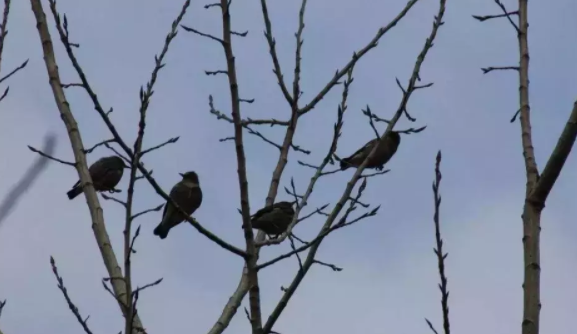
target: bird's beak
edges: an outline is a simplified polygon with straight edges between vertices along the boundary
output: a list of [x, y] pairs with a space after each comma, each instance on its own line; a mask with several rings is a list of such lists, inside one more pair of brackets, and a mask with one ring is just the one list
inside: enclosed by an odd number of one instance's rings
[[180, 176], [183, 177], [184, 177], [184, 174], [183, 173], [179, 173]]

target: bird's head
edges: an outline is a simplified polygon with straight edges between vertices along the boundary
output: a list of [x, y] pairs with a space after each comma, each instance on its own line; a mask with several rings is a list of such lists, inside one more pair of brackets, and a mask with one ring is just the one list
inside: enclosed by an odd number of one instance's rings
[[181, 175], [183, 179], [184, 180], [189, 181], [196, 184], [199, 184], [199, 179], [197, 173], [193, 171], [188, 171], [190, 172], [183, 173], [179, 173], [179, 175]]
[[290, 201], [292, 202], [286, 201], [282, 201], [277, 203], [277, 206], [282, 207], [291, 207], [297, 203], [297, 201]]
[[396, 131], [393, 131], [391, 130], [388, 135], [389, 135], [390, 138], [394, 143], [399, 144], [401, 139], [400, 138], [400, 133]]
[[290, 211], [294, 212], [293, 205], [296, 207], [297, 201], [291, 201], [293, 202], [286, 201], [282, 201], [275, 204], [276, 207], [282, 210]]

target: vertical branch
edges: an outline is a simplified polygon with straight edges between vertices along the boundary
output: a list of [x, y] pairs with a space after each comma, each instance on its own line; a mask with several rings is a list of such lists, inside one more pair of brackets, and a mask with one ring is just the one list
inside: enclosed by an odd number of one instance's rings
[[222, 43], [226, 57], [227, 67], [227, 75], [229, 82], [231, 101], [232, 116], [234, 124], [235, 140], [235, 144], [238, 170], [238, 177], [241, 199], [241, 210], [244, 227], [244, 232], [247, 256], [246, 261], [246, 268], [248, 276], [250, 309], [251, 322], [253, 334], [260, 334], [262, 331], [262, 319], [260, 305], [260, 293], [256, 265], [258, 257], [253, 234], [250, 213], [248, 182], [246, 174], [246, 161], [243, 143], [243, 129], [241, 121], [240, 104], [235, 59], [232, 46], [231, 31], [230, 2], [227, 0], [221, 0], [220, 5], [222, 13], [223, 34]]
[[4, 47], [5, 40], [8, 32], [7, 29], [8, 20], [10, 8], [11, 0], [5, 0], [4, 3], [4, 8], [1, 26], [0, 29], [0, 74], [1, 72], [2, 58]]
[[[540, 300], [540, 219], [544, 203], [531, 203], [526, 200], [522, 214], [523, 226], [524, 270], [524, 300], [522, 330], [523, 334], [539, 334]], [[519, 29], [518, 33], [519, 53], [519, 89], [520, 117], [523, 151], [527, 179], [526, 186], [526, 193], [527, 199], [540, 177], [534, 155], [530, 118], [529, 89], [529, 74], [528, 21], [528, 0], [519, 0]]]
[[[449, 308], [448, 303], [449, 294], [448, 287], [447, 278], [445, 274], [445, 261], [449, 253], [443, 253], [443, 242], [441, 234], [439, 217], [440, 213], [441, 197], [439, 191], [440, 184], [442, 177], [440, 169], [440, 165], [442, 157], [441, 155], [441, 151], [438, 151], [436, 159], [435, 172], [435, 181], [433, 182], [434, 208], [434, 219], [435, 231], [436, 247], [434, 250], [438, 263], [438, 269], [441, 282], [439, 286], [442, 295], [441, 302], [443, 317], [443, 326], [445, 334], [450, 334]], [[426, 319], [428, 324], [432, 328], [432, 323]]]
[[[320, 235], [331, 228], [334, 221], [350, 197], [352, 191], [369, 161], [376, 155], [379, 145], [382, 145], [389, 132], [392, 131], [397, 122], [406, 111], [406, 107], [412, 92], [416, 89], [415, 82], [419, 76], [419, 72], [428, 52], [432, 47], [438, 31], [439, 27], [444, 24], [443, 19], [446, 6], [446, 0], [439, 0], [439, 8], [434, 20], [432, 30], [416, 60], [407, 90], [404, 92], [403, 97], [395, 114], [381, 137], [379, 142], [371, 151], [349, 181], [344, 192], [325, 222], [319, 234]], [[322, 237], [311, 247], [303, 264], [303, 269], [298, 271], [290, 285], [285, 291], [283, 295], [267, 320], [264, 329], [265, 334], [270, 332], [307, 273], [314, 262], [316, 254], [324, 237]], [[361, 186], [361, 190], [366, 183], [366, 177]]]
[[[104, 223], [103, 213], [89, 173], [80, 132], [62, 87], [52, 42], [46, 20], [45, 14], [40, 0], [30, 0], [32, 10], [36, 19], [39, 36], [43, 51], [45, 63], [50, 83], [57, 106], [68, 133], [75, 158], [76, 169], [85, 194], [92, 221], [92, 228], [104, 262], [110, 277], [122, 278], [122, 272], [115, 255]], [[122, 296], [126, 294], [126, 286], [122, 279], [112, 279], [111, 282], [116, 296]], [[55, 1], [51, 0], [50, 6], [56, 20], [57, 28], [61, 29]], [[143, 328], [140, 320], [136, 315], [135, 322], [138, 327]], [[124, 305], [119, 302], [122, 312], [126, 317]]]
[[529, 65], [528, 30], [528, 25], [527, 0], [519, 0], [519, 30], [518, 34], [519, 52], [519, 92], [520, 114], [520, 119], [522, 134], [523, 156], [524, 154], [527, 182], [526, 190], [528, 194], [535, 185], [539, 177], [539, 173], [535, 159], [532, 141], [532, 134], [530, 116], [529, 91]]
[[[272, 35], [272, 29], [270, 20], [268, 16], [268, 10], [266, 0], [261, 0], [261, 4], [265, 26], [265, 34], [269, 47], [274, 67], [274, 72], [277, 77], [281, 91], [291, 107], [292, 114], [279, 155], [277, 163], [272, 175], [268, 193], [264, 205], [272, 205], [277, 195], [281, 177], [288, 162], [288, 155], [296, 127], [296, 120], [314, 108], [319, 101], [336, 85], [341, 78], [345, 76], [364, 55], [377, 46], [378, 41], [388, 32], [400, 22], [419, 0], [409, 0], [406, 5], [391, 22], [380, 28], [372, 39], [365, 47], [354, 53], [352, 59], [330, 79], [326, 86], [321, 90], [309, 104], [297, 111], [298, 116], [294, 115], [293, 107], [299, 105], [293, 102], [293, 98], [298, 99], [299, 95], [291, 97], [285, 84], [276, 52], [275, 41]], [[239, 283], [213, 327], [209, 330], [208, 334], [220, 334], [227, 328], [246, 294], [249, 287], [248, 271], [245, 266]], [[301, 21], [304, 28], [304, 15], [305, 1], [303, 0], [299, 14], [299, 29], [302, 34]], [[265, 238], [265, 233], [261, 231], [256, 235], [256, 242], [262, 242]], [[297, 46], [300, 44], [297, 31]], [[300, 55], [296, 55], [295, 59], [300, 59]], [[256, 254], [258, 258], [258, 248]], [[221, 0], [221, 4], [225, 2]]]
[[[522, 334], [539, 334], [539, 321], [541, 305], [540, 300], [540, 233], [541, 229], [540, 220], [547, 198], [555, 183], [571, 151], [577, 136], [577, 101], [573, 104], [573, 109], [552, 153], [549, 158], [540, 176], [534, 154], [530, 115], [529, 90], [529, 64], [530, 60], [528, 42], [528, 0], [518, 0], [518, 11], [509, 12], [499, 0], [494, 0], [504, 13], [500, 15], [472, 16], [482, 22], [486, 20], [506, 17], [517, 33], [519, 54], [519, 67], [491, 67], [483, 69], [485, 74], [494, 70], [517, 70], [519, 74], [519, 101], [520, 107], [511, 122], [515, 120], [517, 114], [520, 114], [522, 145], [526, 175], [526, 193], [522, 216], [523, 229], [524, 272], [523, 295], [524, 293]], [[517, 15], [519, 19], [518, 25], [511, 19], [511, 15]]]
[[292, 105], [292, 99], [284, 81], [282, 72], [278, 58], [276, 50], [276, 42], [272, 34], [272, 27], [270, 19], [268, 13], [268, 9], [266, 0], [261, 0], [261, 5], [265, 27], [265, 37], [269, 46], [269, 52], [271, 56], [273, 63], [274, 68], [273, 72], [277, 77], [278, 83], [285, 98], [288, 103]]
[[150, 81], [146, 84], [146, 91], [142, 86], [140, 90], [140, 99], [141, 105], [139, 111], [140, 117], [138, 134], [133, 146], [133, 153], [131, 164], [131, 171], [127, 193], [124, 237], [124, 258], [125, 278], [127, 294], [126, 302], [127, 310], [125, 328], [125, 333], [133, 333], [133, 323], [132, 319], [137, 312], [135, 308], [136, 303], [134, 300], [135, 295], [132, 290], [132, 283], [131, 256], [133, 249], [131, 228], [134, 217], [132, 212], [134, 193], [134, 188], [136, 180], [136, 174], [143, 154], [142, 147], [143, 140], [145, 133], [147, 112], [153, 92], [153, 89], [157, 79], [159, 71], [164, 67], [163, 61], [168, 51], [171, 41], [176, 37], [178, 26], [186, 13], [186, 11], [190, 4], [190, 0], [186, 0], [178, 16], [172, 23], [171, 30], [166, 37], [163, 48], [159, 56], [155, 56], [155, 66], [152, 72]]

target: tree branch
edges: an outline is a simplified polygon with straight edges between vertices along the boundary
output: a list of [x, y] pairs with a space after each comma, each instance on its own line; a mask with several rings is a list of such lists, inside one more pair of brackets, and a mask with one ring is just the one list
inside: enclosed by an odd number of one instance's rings
[[232, 116], [234, 123], [235, 143], [238, 172], [238, 179], [240, 191], [240, 199], [242, 219], [243, 223], [247, 257], [246, 258], [246, 264], [249, 287], [249, 297], [251, 321], [252, 330], [253, 334], [262, 334], [262, 317], [261, 312], [259, 283], [257, 270], [255, 269], [258, 256], [255, 245], [252, 228], [249, 200], [249, 193], [248, 182], [246, 172], [246, 162], [243, 139], [243, 128], [241, 121], [240, 101], [238, 87], [235, 59], [233, 51], [231, 35], [231, 27], [230, 4], [225, 0], [221, 0], [222, 26], [222, 44], [226, 58], [229, 85], [231, 97], [231, 104]]
[[[433, 183], [434, 205], [434, 219], [435, 231], [436, 247], [434, 251], [437, 257], [439, 275], [441, 282], [439, 285], [442, 297], [441, 302], [443, 317], [443, 326], [445, 334], [450, 334], [450, 329], [449, 308], [448, 303], [449, 293], [447, 285], [447, 278], [445, 274], [445, 260], [449, 253], [443, 253], [443, 242], [441, 234], [439, 217], [440, 211], [441, 197], [439, 193], [439, 188], [442, 177], [440, 169], [441, 157], [441, 151], [438, 151], [436, 159], [435, 174], [435, 180]], [[430, 321], [426, 320], [430, 327], [435, 331]]]
[[403, 10], [386, 26], [380, 28], [377, 33], [369, 43], [365, 47], [358, 51], [353, 53], [352, 59], [341, 69], [337, 71], [331, 80], [327, 84], [312, 100], [312, 101], [299, 110], [299, 114], [301, 115], [306, 113], [313, 109], [339, 81], [367, 52], [376, 47], [379, 41], [387, 32], [398, 24], [401, 20], [419, 0], [409, 0]]
[[[335, 86], [338, 81], [352, 69], [358, 60], [371, 49], [375, 47], [379, 39], [388, 31], [397, 24], [419, 0], [411, 0], [395, 19], [385, 27], [381, 28], [373, 40], [364, 48], [355, 54], [352, 59], [346, 66], [337, 73], [336, 78], [331, 79], [325, 88], [319, 92], [314, 100], [303, 108], [300, 108], [299, 113], [305, 113], [309, 111]], [[265, 205], [272, 205], [277, 195], [281, 177], [287, 164], [289, 151], [296, 127], [295, 117], [292, 113], [292, 106], [295, 105], [288, 100], [291, 107], [291, 119], [288, 124], [285, 136], [275, 169], [273, 171], [268, 193], [266, 198]], [[236, 289], [223, 309], [221, 315], [208, 333], [209, 334], [220, 334], [227, 328], [230, 323], [248, 290], [249, 286], [247, 271], [245, 266], [239, 283]], [[265, 233], [261, 231], [257, 234], [255, 242], [262, 242], [265, 238]], [[281, 78], [280, 82], [282, 83], [282, 73], [279, 69], [275, 74]], [[283, 92], [285, 98], [289, 95]], [[265, 19], [265, 27], [268, 15]], [[274, 44], [274, 40], [268, 45]], [[270, 36], [272, 39], [272, 32]]]
[[[122, 277], [122, 273], [113, 250], [111, 244], [104, 222], [103, 211], [101, 207], [88, 170], [84, 148], [77, 123], [71, 111], [62, 86], [54, 53], [53, 46], [46, 20], [46, 16], [43, 10], [40, 0], [30, 0], [32, 9], [36, 20], [39, 36], [43, 51], [45, 63], [51, 88], [62, 119], [66, 127], [68, 133], [75, 158], [77, 171], [86, 198], [91, 217], [93, 231], [102, 257], [110, 277]], [[50, 6], [55, 19], [58, 30], [62, 37], [64, 33], [61, 27], [59, 17], [56, 10], [56, 1], [50, 0]], [[120, 295], [124, 293], [126, 288], [124, 284], [116, 282], [112, 282], [116, 295]], [[141, 328], [140, 319], [136, 318], [135, 320]]]
[[266, 39], [269, 46], [269, 52], [271, 56], [273, 63], [274, 68], [273, 71], [277, 78], [279, 86], [285, 98], [289, 105], [293, 105], [293, 98], [290, 94], [284, 81], [284, 79], [276, 51], [276, 42], [273, 36], [272, 31], [272, 27], [268, 12], [267, 1], [265, 0], [261, 0], [261, 5], [264, 23], [265, 25], [265, 30], [264, 34]]
[[[166, 65], [163, 62], [172, 41], [177, 35], [177, 29], [185, 14], [190, 4], [190, 0], [186, 0], [183, 5], [177, 17], [172, 23], [171, 29], [166, 37], [160, 56], [155, 56], [155, 65], [145, 89], [141, 86], [140, 93], [140, 98], [141, 104], [139, 112], [140, 117], [138, 134], [133, 146], [134, 153], [132, 157], [131, 166], [131, 170], [127, 194], [124, 236], [124, 259], [125, 281], [127, 294], [126, 298], [127, 311], [125, 316], [126, 320], [125, 325], [125, 333], [132, 333], [135, 326], [143, 327], [134, 323], [134, 318], [137, 312], [136, 307], [136, 303], [138, 292], [133, 295], [132, 284], [131, 255], [133, 251], [133, 243], [139, 233], [140, 227], [137, 231], [133, 239], [131, 239], [131, 227], [133, 219], [144, 213], [142, 212], [133, 216], [132, 210], [133, 204], [134, 190], [137, 174], [138, 166], [143, 155], [161, 147], [167, 144], [176, 142], [178, 137], [173, 138], [162, 144], [147, 150], [143, 151], [142, 146], [145, 133], [147, 113], [154, 86], [157, 80], [159, 71]], [[160, 210], [161, 206], [155, 209]]]
[[[352, 191], [366, 166], [376, 153], [379, 147], [384, 141], [388, 134], [393, 128], [406, 109], [406, 106], [415, 87], [415, 82], [419, 76], [419, 72], [428, 52], [432, 46], [439, 27], [443, 24], [442, 20], [445, 12], [446, 0], [440, 0], [439, 5], [439, 9], [434, 21], [432, 30], [417, 58], [408, 87], [394, 116], [380, 139], [379, 143], [373, 148], [368, 156], [358, 168], [349, 182], [341, 197], [326, 221], [321, 231], [330, 229], [335, 219], [342, 209], [345, 203], [349, 198]], [[263, 329], [266, 334], [271, 330], [303, 279], [314, 260], [319, 247], [322, 241], [322, 238], [311, 248], [303, 265], [303, 270], [298, 272], [295, 276], [290, 286], [286, 290], [268, 319]], [[349, 213], [354, 209], [351, 201], [351, 205], [337, 225], [342, 222], [344, 224]], [[367, 179], [363, 178], [363, 183], [359, 189], [359, 194], [357, 200], [366, 184]]]
[[528, 199], [540, 206], [544, 206], [547, 198], [556, 181], [559, 176], [564, 165], [574, 145], [577, 134], [577, 101], [573, 104], [573, 109], [552, 153], [548, 160], [538, 181]]
[[74, 304], [68, 294], [68, 292], [64, 284], [63, 280], [61, 276], [59, 276], [58, 270], [53, 257], [51, 255], [50, 260], [52, 270], [58, 282], [58, 287], [61, 291], [70, 309], [76, 318], [79, 323], [80, 323], [86, 334], [93, 334], [88, 326], [87, 321], [89, 318], [89, 316], [84, 319], [80, 314], [78, 307]]

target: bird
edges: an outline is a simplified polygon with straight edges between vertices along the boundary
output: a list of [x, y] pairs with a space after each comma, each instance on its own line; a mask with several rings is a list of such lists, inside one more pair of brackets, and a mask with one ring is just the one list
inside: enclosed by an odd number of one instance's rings
[[[128, 167], [123, 160], [123, 159], [115, 155], [101, 158], [92, 164], [89, 168], [89, 173], [92, 179], [93, 185], [96, 191], [102, 192], [107, 191], [113, 191], [122, 178], [124, 169]], [[79, 181], [74, 184], [71, 190], [67, 192], [68, 200], [72, 200], [83, 192], [83, 188], [80, 181]]]
[[[199, 179], [197, 173], [193, 171], [190, 171], [185, 173], [179, 173], [182, 178], [171, 190], [169, 197], [189, 216], [199, 208], [202, 202], [202, 192], [199, 183]], [[162, 216], [162, 219], [158, 226], [154, 229], [153, 233], [163, 239], [167, 237], [169, 231], [174, 227], [187, 219], [182, 213], [178, 212], [174, 206], [167, 200]]]
[[[365, 168], [374, 168], [379, 170], [383, 169], [385, 164], [389, 161], [396, 152], [400, 143], [400, 134], [395, 131], [390, 131], [384, 141], [379, 147], [377, 151], [371, 160], [369, 160]], [[345, 158], [340, 161], [340, 169], [344, 171], [350, 167], [358, 168], [368, 156], [374, 147], [381, 138], [377, 138], [370, 141], [349, 157]]]
[[295, 213], [292, 205], [296, 202], [281, 201], [269, 206], [267, 206], [257, 211], [251, 218], [252, 228], [260, 230], [266, 233], [269, 237], [273, 236], [277, 237], [287, 230], [288, 227], [292, 221]]

